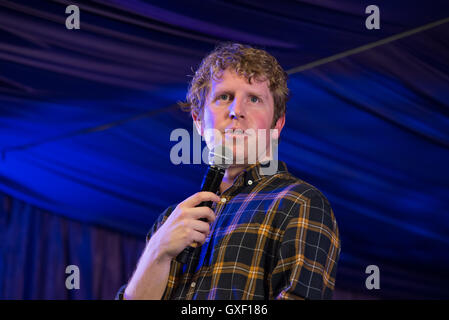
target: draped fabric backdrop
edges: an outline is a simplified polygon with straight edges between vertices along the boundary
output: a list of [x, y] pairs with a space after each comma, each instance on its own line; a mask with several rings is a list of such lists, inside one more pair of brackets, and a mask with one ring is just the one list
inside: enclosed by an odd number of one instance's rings
[[[129, 235], [108, 230], [97, 226], [84, 224], [61, 216], [38, 209], [22, 201], [3, 195], [0, 219], [0, 228], [2, 244], [0, 255], [0, 298], [5, 299], [114, 299], [118, 287], [125, 283], [131, 276], [145, 243], [140, 237]], [[80, 290], [67, 290], [65, 282], [71, 272], [65, 273], [68, 265], [75, 265], [79, 268], [80, 280]]]
[[[336, 298], [449, 298], [449, 169], [449, 1], [443, 0], [377, 1], [381, 22], [379, 30], [368, 30], [365, 25], [367, 1], [304, 0], [295, 2], [227, 1], [148, 1], [134, 0], [90, 1], [4, 1], [0, 5], [0, 299], [109, 299], [130, 276], [144, 246], [145, 234], [159, 214], [169, 205], [180, 201], [198, 190], [205, 168], [202, 164], [172, 164], [169, 151], [178, 142], [169, 140], [173, 129], [182, 128], [193, 134], [191, 119], [175, 105], [185, 97], [188, 81], [201, 60], [220, 40], [247, 43], [270, 51], [289, 73], [290, 100], [287, 106], [287, 119], [279, 147], [279, 156], [293, 174], [319, 188], [329, 199], [339, 224], [342, 248], [336, 283]], [[72, 4], [80, 7], [80, 30], [67, 30], [65, 7]], [[66, 290], [67, 265], [78, 265], [81, 275], [80, 290]], [[380, 290], [368, 290], [365, 285], [368, 265], [377, 265], [380, 271]], [[332, 56], [327, 63], [307, 65]], [[374, 45], [367, 50], [351, 51], [368, 45]]]

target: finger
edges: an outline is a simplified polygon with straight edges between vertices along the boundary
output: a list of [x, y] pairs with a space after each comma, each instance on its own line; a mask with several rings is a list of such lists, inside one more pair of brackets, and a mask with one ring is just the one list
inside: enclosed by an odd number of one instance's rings
[[193, 208], [185, 209], [188, 213], [192, 219], [196, 219], [206, 218], [209, 223], [213, 223], [215, 219], [215, 214], [213, 210], [211, 208], [207, 207], [197, 207]]
[[206, 235], [208, 235], [210, 231], [210, 228], [208, 223], [200, 220], [194, 220], [192, 223], [192, 228], [196, 231], [200, 232]]
[[195, 194], [191, 196], [182, 202], [183, 207], [194, 207], [204, 201], [210, 201], [219, 202], [221, 198], [217, 195], [211, 192], [207, 191], [203, 191]]
[[195, 231], [193, 234], [193, 241], [199, 243], [200, 245], [204, 244], [206, 239], [206, 235], [203, 233]]

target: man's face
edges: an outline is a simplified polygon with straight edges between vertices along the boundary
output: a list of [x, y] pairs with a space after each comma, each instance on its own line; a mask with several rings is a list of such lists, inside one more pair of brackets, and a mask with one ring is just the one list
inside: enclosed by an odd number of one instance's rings
[[[268, 86], [268, 80], [262, 81], [253, 80], [251, 85], [245, 78], [228, 69], [223, 72], [221, 79], [211, 81], [209, 94], [207, 95], [202, 117], [193, 116], [195, 123], [200, 134], [204, 136], [209, 149], [220, 143], [232, 148], [234, 156], [234, 162], [241, 164], [255, 163], [255, 156], [259, 162], [270, 155], [270, 138], [277, 139], [283, 127], [285, 120], [285, 115], [278, 119], [274, 127], [272, 127], [274, 112], [274, 100]], [[271, 133], [270, 129], [277, 129]]]

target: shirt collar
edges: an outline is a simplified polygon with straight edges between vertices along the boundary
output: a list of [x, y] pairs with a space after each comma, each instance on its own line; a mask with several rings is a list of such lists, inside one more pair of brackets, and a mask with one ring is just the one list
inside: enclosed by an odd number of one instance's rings
[[270, 177], [276, 174], [288, 172], [286, 164], [282, 161], [278, 160], [272, 160], [262, 163], [258, 162], [245, 168], [234, 180], [233, 185], [237, 186], [246, 185], [250, 185], [258, 182], [263, 179]]

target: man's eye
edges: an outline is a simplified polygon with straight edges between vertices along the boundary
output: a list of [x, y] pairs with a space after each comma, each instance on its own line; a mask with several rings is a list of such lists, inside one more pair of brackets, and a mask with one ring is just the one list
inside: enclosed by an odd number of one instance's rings
[[258, 97], [254, 96], [251, 97], [251, 102], [256, 103], [260, 101], [260, 99]]
[[228, 100], [226, 99], [230, 96], [227, 94], [222, 94], [218, 97], [220, 101], [221, 100]]

